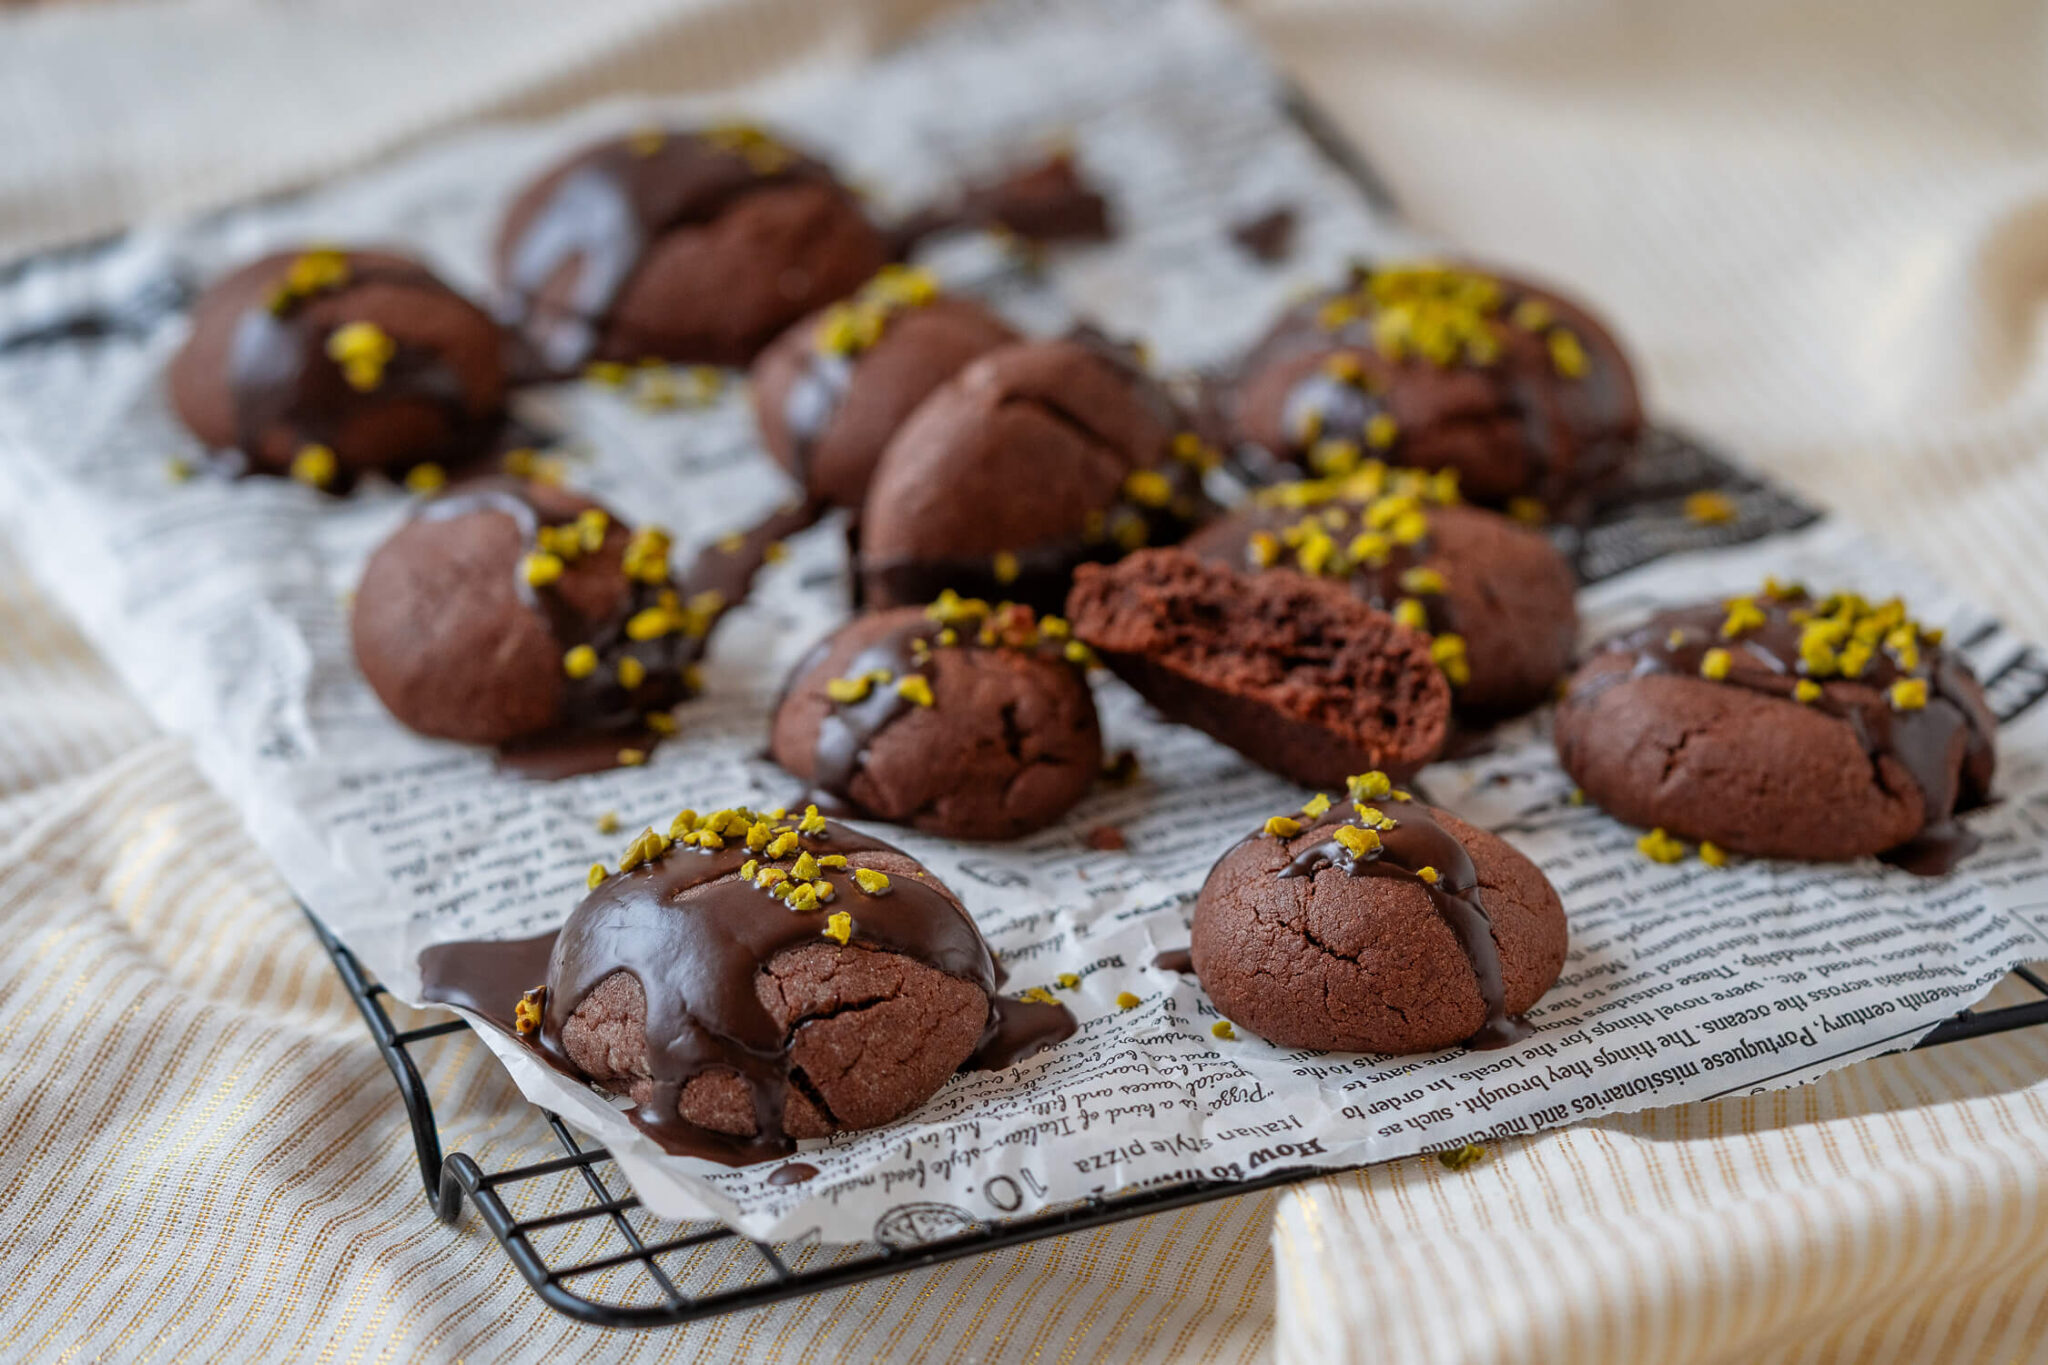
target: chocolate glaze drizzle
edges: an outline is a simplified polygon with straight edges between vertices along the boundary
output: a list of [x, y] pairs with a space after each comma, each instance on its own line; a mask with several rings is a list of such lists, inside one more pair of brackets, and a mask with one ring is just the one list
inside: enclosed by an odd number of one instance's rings
[[[714, 142], [715, 133], [676, 133], [633, 136], [591, 149], [561, 180], [506, 250], [503, 272], [507, 292], [500, 309], [501, 322], [529, 329], [547, 369], [566, 374], [591, 358], [618, 298], [653, 241], [676, 228], [713, 219], [735, 199], [768, 185], [801, 180], [829, 183], [832, 175], [822, 164], [762, 139], [759, 146], [772, 154], [751, 154], [733, 140]], [[577, 271], [566, 308], [535, 316], [536, 300], [551, 279], [572, 263]]]
[[1071, 155], [1063, 152], [982, 185], [969, 188], [949, 205], [928, 207], [911, 214], [888, 234], [893, 256], [903, 258], [924, 241], [947, 232], [980, 228], [999, 228], [1036, 243], [1060, 240], [1101, 241], [1113, 236], [1107, 200], [1085, 180]]
[[[228, 352], [227, 373], [239, 446], [250, 464], [259, 460], [265, 433], [282, 425], [298, 433], [300, 445], [332, 445], [347, 423], [379, 408], [423, 404], [439, 410], [449, 435], [438, 458], [454, 465], [485, 452], [501, 426], [500, 414], [472, 415], [461, 379], [438, 350], [401, 342], [383, 367], [375, 387], [365, 392], [350, 385], [341, 366], [325, 351], [329, 329], [309, 321], [309, 305], [369, 283], [441, 294], [446, 288], [424, 267], [398, 261], [367, 263], [352, 255], [344, 277], [309, 292], [281, 292], [274, 307], [264, 302], [250, 308], [237, 321]], [[350, 472], [343, 467], [330, 487], [345, 488]]]
[[[716, 851], [676, 846], [653, 862], [607, 876], [556, 933], [509, 943], [470, 942], [435, 945], [420, 955], [424, 998], [471, 1010], [503, 1028], [564, 1074], [585, 1079], [561, 1046], [562, 1028], [597, 985], [622, 970], [640, 981], [647, 999], [646, 1062], [653, 1085], [651, 1099], [630, 1113], [633, 1122], [671, 1152], [739, 1166], [794, 1151], [781, 1119], [791, 1085], [807, 1085], [790, 1062], [790, 1047], [807, 1020], [783, 1030], [763, 1005], [755, 983], [780, 953], [820, 942], [830, 911], [851, 915], [851, 945], [906, 956], [978, 986], [991, 1000], [989, 1018], [972, 1066], [1004, 1067], [1072, 1034], [1076, 1024], [1066, 1009], [998, 999], [998, 968], [973, 922], [950, 896], [920, 878], [896, 873], [878, 897], [859, 890], [850, 869], [819, 869], [835, 898], [817, 911], [796, 911], [738, 876], [741, 864], [759, 856], [736, 844]], [[676, 1104], [690, 1079], [720, 1070], [740, 1077], [751, 1097], [757, 1131], [749, 1138], [718, 1133], [681, 1119]], [[830, 822], [822, 831], [800, 837], [811, 854], [898, 853], [891, 846]], [[520, 1033], [513, 1016], [523, 993], [545, 981], [547, 992], [538, 1030]]]
[[[1904, 668], [1892, 648], [1876, 648], [1858, 677], [1822, 679], [1821, 695], [1806, 704], [1847, 724], [1873, 762], [1884, 756], [1897, 762], [1921, 792], [1924, 826], [1912, 840], [1879, 856], [1916, 875], [1942, 876], [1981, 844], [1981, 839], [1954, 817], [1987, 801], [1995, 756], [1995, 721], [1964, 662], [1918, 635], [1916, 667]], [[1815, 610], [1816, 603], [1802, 591], [1753, 598], [1765, 622], [1728, 639], [1720, 633], [1728, 614], [1723, 604], [1709, 603], [1663, 613], [1604, 646], [1601, 652], [1632, 655], [1631, 669], [1599, 675], [1567, 695], [1565, 705], [1582, 705], [1623, 680], [1657, 673], [1699, 678], [1709, 649], [1726, 648], [1732, 662], [1721, 683], [1792, 700], [1795, 688], [1808, 677], [1801, 654], [1802, 623], [1792, 613]], [[1892, 683], [1915, 678], [1928, 684], [1925, 706], [1895, 710], [1886, 697]]]
[[[1284, 879], [1312, 877], [1330, 868], [1352, 877], [1371, 876], [1405, 880], [1421, 888], [1459, 941], [1470, 964], [1487, 1011], [1485, 1021], [1464, 1046], [1482, 1050], [1504, 1047], [1528, 1036], [1533, 1030], [1522, 1018], [1506, 1015], [1503, 971], [1489, 913], [1482, 897], [1476, 869], [1466, 848], [1434, 819], [1429, 809], [1416, 802], [1386, 803], [1383, 809], [1399, 823], [1379, 830], [1380, 846], [1359, 857], [1331, 836], [1296, 852], [1277, 875]], [[1340, 801], [1305, 832], [1310, 833], [1348, 823], [1354, 806]], [[1439, 874], [1433, 883], [1417, 874], [1425, 866]]]

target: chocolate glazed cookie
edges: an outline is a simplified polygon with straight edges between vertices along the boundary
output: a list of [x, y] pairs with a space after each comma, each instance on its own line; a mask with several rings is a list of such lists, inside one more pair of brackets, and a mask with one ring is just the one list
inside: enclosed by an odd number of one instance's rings
[[1772, 581], [1759, 594], [1665, 613], [1600, 647], [1577, 672], [1558, 711], [1555, 733], [1561, 763], [1594, 802], [1625, 821], [1658, 828], [1646, 847], [1663, 851], [1670, 835], [1705, 841], [1702, 853], [1716, 859], [1720, 850], [1824, 862], [1876, 854], [1923, 875], [1945, 872], [1979, 842], [1954, 816], [1988, 800], [1995, 763], [1995, 721], [1968, 666], [1941, 648], [1940, 635], [1913, 622], [1897, 599], [1875, 605], [1851, 593], [1819, 599]]
[[1072, 1034], [1076, 1024], [1064, 1007], [998, 997], [1001, 973], [969, 914], [941, 882], [904, 852], [819, 816], [814, 808], [801, 816], [741, 809], [680, 813], [666, 835], [647, 829], [627, 849], [616, 872], [592, 868], [589, 893], [557, 934], [519, 943], [438, 945], [421, 956], [424, 995], [508, 1021], [518, 1037], [558, 1070], [631, 1097], [633, 1121], [670, 1151], [736, 1165], [787, 1154], [796, 1140], [885, 1124], [918, 1107], [962, 1066], [1000, 1069]]
[[1086, 794], [1103, 760], [1097, 715], [1083, 669], [1087, 656], [1058, 617], [1036, 619], [1028, 608], [946, 596], [928, 608], [901, 608], [859, 617], [819, 645], [795, 670], [774, 718], [770, 756], [810, 787], [822, 804], [958, 839], [1017, 838], [1053, 823]]
[[1058, 611], [1075, 566], [1115, 558], [1140, 546], [1176, 541], [1213, 510], [1200, 485], [1216, 455], [1191, 431], [1170, 395], [1141, 368], [1134, 351], [1085, 335], [1061, 340], [1018, 343], [987, 353], [930, 394], [897, 432], [878, 465], [863, 507], [859, 568], [866, 604], [876, 607], [925, 603], [949, 588], [967, 596], [1014, 599], [1045, 611]]
[[781, 535], [812, 520], [810, 508], [793, 509], [703, 554], [680, 581], [670, 577], [668, 535], [654, 527], [631, 530], [598, 505], [554, 486], [495, 478], [462, 485], [423, 508], [372, 555], [355, 597], [351, 627], [356, 658], [368, 681], [394, 716], [420, 734], [506, 748], [506, 758], [536, 775], [559, 776], [644, 759], [648, 744], [675, 727], [667, 709], [696, 691], [695, 668], [716, 618], [744, 595], [769, 547]]
[[733, 125], [686, 132], [644, 131], [589, 146], [543, 174], [520, 194], [506, 214], [495, 251], [503, 320], [526, 338], [539, 371], [562, 376], [592, 361], [632, 361], [653, 357], [683, 362], [742, 364], [796, 319], [853, 290], [887, 260], [889, 244], [829, 168], [755, 128]]
[[1480, 723], [1519, 713], [1546, 700], [1570, 664], [1578, 629], [1572, 570], [1546, 536], [1500, 515], [1459, 503], [1452, 471], [1389, 470], [1371, 460], [1350, 476], [1262, 488], [1250, 502], [1194, 534], [1185, 547], [1198, 556], [1256, 571], [1282, 567], [1343, 583], [1362, 600], [1431, 637], [1431, 652], [1449, 680], [1460, 721]]
[[1315, 797], [1298, 817], [1277, 817], [1226, 853], [1210, 873], [1196, 902], [1191, 953], [1195, 970], [1214, 1003], [1230, 1019], [1280, 1046], [1381, 1053], [1425, 1052], [1456, 1045], [1491, 1049], [1515, 1042], [1530, 1031], [1520, 1018], [1554, 982], [1564, 962], [1568, 930], [1559, 896], [1534, 864], [1500, 839], [1408, 797], [1379, 772], [1351, 778], [1347, 801]]
[[1017, 334], [980, 303], [940, 293], [929, 272], [888, 266], [847, 302], [835, 304], [798, 322], [768, 347], [754, 364], [749, 384], [764, 444], [810, 493], [840, 506], [859, 509], [883, 449], [910, 412], [932, 391], [980, 355], [1017, 340]]
[[1630, 364], [1608, 331], [1584, 309], [1549, 290], [1475, 269], [1422, 263], [1355, 267], [1347, 285], [1290, 309], [1244, 361], [1226, 404], [1236, 435], [1271, 461], [1326, 475], [1344, 473], [1368, 456], [1425, 469], [1454, 468], [1467, 496], [1486, 505], [1510, 505], [1534, 518], [1578, 516], [1588, 496], [1615, 478], [1641, 430], [1642, 415]]
[[250, 473], [290, 474], [318, 487], [341, 490], [369, 471], [400, 472], [430, 463], [427, 475], [482, 454], [500, 429], [505, 389], [497, 325], [415, 261], [389, 253], [322, 249], [268, 255], [232, 273], [208, 289], [194, 307], [191, 335], [169, 365], [170, 402], [193, 435], [216, 450], [239, 449]]

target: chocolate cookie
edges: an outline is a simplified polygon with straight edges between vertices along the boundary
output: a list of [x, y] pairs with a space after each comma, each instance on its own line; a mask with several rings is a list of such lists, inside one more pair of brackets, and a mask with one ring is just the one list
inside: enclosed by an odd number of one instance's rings
[[690, 131], [647, 130], [588, 146], [543, 174], [516, 197], [500, 230], [495, 256], [504, 320], [526, 339], [542, 372], [566, 375], [591, 362], [650, 359], [742, 365], [795, 320], [852, 291], [886, 261], [889, 246], [851, 193], [822, 163], [751, 127], [726, 126]]
[[1247, 575], [1179, 548], [1139, 552], [1113, 566], [1083, 565], [1076, 573], [1068, 611], [1074, 634], [1167, 718], [1203, 730], [1261, 765], [1310, 787], [1339, 785], [1350, 774], [1375, 767], [1404, 776], [1439, 755], [1449, 729], [1452, 693], [1427, 636], [1363, 601], [1340, 583], [1278, 568]]
[[1185, 546], [1199, 556], [1257, 571], [1278, 566], [1345, 583], [1360, 599], [1433, 637], [1432, 651], [1449, 679], [1459, 717], [1473, 722], [1519, 713], [1546, 700], [1570, 664], [1577, 634], [1574, 578], [1567, 562], [1544, 535], [1491, 512], [1459, 503], [1452, 471], [1391, 470], [1370, 461], [1347, 477], [1277, 485], [1260, 491], [1251, 502], [1197, 532]]
[[1942, 649], [1939, 633], [1915, 624], [1897, 599], [1875, 604], [1846, 592], [1817, 600], [1798, 587], [1768, 582], [1761, 593], [1664, 613], [1598, 648], [1574, 676], [1556, 717], [1555, 737], [1562, 764], [1591, 800], [1626, 822], [1658, 828], [1646, 845], [1663, 857], [1682, 851], [1671, 836], [1697, 840], [1712, 861], [1723, 851], [1826, 862], [1879, 854], [1916, 872], [1944, 872], [1979, 842], [1954, 816], [1988, 800], [1995, 762], [1995, 721], [1967, 664]]
[[[495, 478], [463, 486], [427, 504], [372, 555], [354, 599], [352, 631], [356, 660], [391, 714], [419, 734], [496, 746], [572, 731], [625, 737], [644, 727], [664, 732], [674, 724], [664, 712], [693, 691], [694, 665], [726, 594], [714, 589], [688, 593], [670, 580], [667, 536], [656, 527], [633, 531], [596, 504], [557, 487]], [[609, 747], [637, 749], [645, 740], [625, 738]]]
[[1509, 505], [1532, 517], [1577, 515], [1588, 495], [1615, 478], [1641, 430], [1642, 414], [1629, 362], [1607, 330], [1584, 309], [1549, 290], [1477, 269], [1423, 263], [1355, 267], [1347, 285], [1291, 308], [1247, 358], [1227, 405], [1238, 436], [1272, 460], [1320, 474], [1343, 474], [1369, 456], [1412, 467], [1456, 470], [1465, 495], [1486, 505]]
[[[978, 1058], [995, 1066], [1033, 1050], [1012, 1035], [994, 1056], [1010, 1002], [995, 996], [1001, 973], [959, 898], [906, 853], [820, 817], [814, 808], [802, 815], [739, 809], [679, 815], [666, 835], [648, 829], [629, 846], [616, 873], [593, 867], [590, 894], [561, 927], [549, 962], [544, 1000], [529, 1003], [521, 1023], [537, 1045], [601, 1086], [628, 1094], [639, 1107], [638, 1120], [670, 1149], [726, 1161], [756, 1160], [789, 1151], [793, 1140], [885, 1124], [922, 1104], [957, 1070]], [[1038, 1046], [1074, 1031], [1065, 1009], [1032, 1009]]]
[[1454, 1046], [1498, 1048], [1528, 1035], [1520, 1018], [1555, 981], [1566, 955], [1567, 925], [1559, 895], [1537, 867], [1503, 840], [1401, 793], [1382, 772], [1352, 777], [1344, 801], [1319, 795], [1297, 816], [1275, 817], [1224, 855], [1212, 869], [1196, 901], [1191, 952], [1194, 968], [1214, 1004], [1233, 1022], [1280, 1046], [1380, 1053], [1424, 1052]]
[[1097, 715], [1081, 663], [1086, 656], [1058, 617], [1036, 620], [1028, 607], [1000, 606], [948, 595], [928, 608], [900, 608], [857, 618], [820, 644], [796, 669], [773, 720], [770, 756], [820, 795], [856, 813], [963, 840], [1019, 837], [1054, 822], [1086, 794], [1103, 761]]
[[1018, 339], [1015, 332], [983, 306], [969, 299], [940, 294], [932, 277], [925, 271], [888, 266], [847, 302], [833, 305], [795, 324], [763, 352], [752, 367], [750, 386], [764, 445], [813, 495], [858, 510], [884, 447], [909, 414], [930, 393], [976, 357]]
[[169, 398], [183, 423], [210, 448], [239, 450], [250, 472], [291, 475], [319, 487], [340, 490], [368, 471], [401, 472], [423, 464], [450, 466], [480, 454], [498, 430], [504, 403], [500, 332], [490, 318], [413, 260], [387, 253], [319, 248], [268, 255], [237, 270], [210, 287], [194, 306], [191, 332], [168, 369]]
[[1091, 337], [1014, 344], [986, 354], [930, 394], [899, 429], [878, 464], [862, 513], [859, 564], [864, 600], [873, 608], [928, 602], [948, 588], [967, 596], [1014, 599], [1048, 611], [1058, 611], [1076, 564], [1111, 559], [1144, 545], [1176, 541], [1212, 509], [1201, 489], [1201, 474], [1214, 459], [1164, 389], [1147, 375], [1132, 353]]

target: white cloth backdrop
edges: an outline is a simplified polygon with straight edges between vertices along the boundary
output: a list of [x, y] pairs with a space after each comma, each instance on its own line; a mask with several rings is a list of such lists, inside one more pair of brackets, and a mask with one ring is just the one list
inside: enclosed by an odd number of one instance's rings
[[[1685, 1361], [2048, 1359], [2048, 1039], [2012, 1038], [1873, 1063], [1793, 1094], [1635, 1116], [1507, 1145], [1462, 1174], [1425, 1160], [1170, 1216], [692, 1329], [628, 1338], [575, 1327], [538, 1306], [473, 1223], [451, 1232], [427, 1220], [384, 1071], [277, 884], [228, 815], [8, 563], [0, 577], [0, 1005], [13, 1064], [0, 1074], [0, 1358], [691, 1358], [1255, 1359]], [[1380, 166], [1413, 217], [1476, 253], [1564, 281], [1612, 314], [1643, 360], [1655, 406], [1878, 530], [2039, 638], [2048, 638], [2048, 354], [2048, 46], [2040, 7], [1992, 0], [1636, 0], [1250, 0], [1245, 17]], [[618, 0], [575, 6], [531, 0], [109, 0], [0, 13], [0, 256], [306, 183], [468, 118], [546, 113], [604, 92], [719, 88], [805, 63], [856, 61], [944, 0]], [[459, 1043], [428, 1076], [457, 1136], [493, 1165], [544, 1149], [486, 1059]]]

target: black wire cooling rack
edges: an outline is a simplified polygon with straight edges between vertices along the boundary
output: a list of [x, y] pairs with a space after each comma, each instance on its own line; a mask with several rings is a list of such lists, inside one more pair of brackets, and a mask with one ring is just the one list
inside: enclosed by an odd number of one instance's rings
[[[571, 1318], [607, 1327], [642, 1328], [676, 1325], [791, 1299], [1038, 1240], [1333, 1173], [1327, 1168], [1293, 1168], [1242, 1181], [1196, 1181], [1086, 1200], [1026, 1217], [986, 1222], [940, 1240], [900, 1248], [882, 1243], [773, 1245], [752, 1241], [717, 1223], [669, 1224], [642, 1211], [604, 1148], [585, 1145], [556, 1114], [541, 1111], [562, 1155], [490, 1172], [466, 1152], [445, 1153], [429, 1091], [412, 1049], [471, 1028], [461, 1018], [401, 1029], [385, 1005], [386, 991], [309, 910], [308, 917], [393, 1075], [410, 1122], [425, 1195], [442, 1222], [458, 1223], [466, 1198], [540, 1300]], [[2048, 1023], [2048, 977], [2023, 967], [2015, 978], [2034, 998], [1998, 1008], [1962, 1012], [1920, 1039], [1918, 1049]]]

